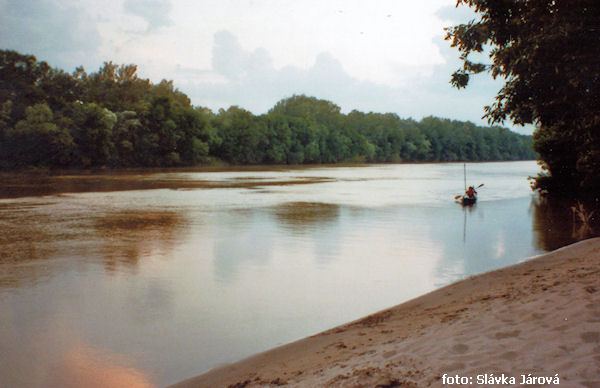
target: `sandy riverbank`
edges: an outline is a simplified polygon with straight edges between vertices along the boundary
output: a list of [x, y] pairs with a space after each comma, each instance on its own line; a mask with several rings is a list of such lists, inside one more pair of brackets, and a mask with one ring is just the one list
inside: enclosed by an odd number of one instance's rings
[[469, 278], [381, 312], [302, 340], [268, 351], [175, 384], [170, 388], [213, 387], [256, 387], [285, 385], [296, 387], [437, 387], [450, 382], [449, 377], [466, 379], [474, 386], [519, 386], [533, 381], [539, 383], [542, 376], [554, 382], [557, 375], [562, 387], [600, 387], [600, 237], [576, 244], [513, 266]]

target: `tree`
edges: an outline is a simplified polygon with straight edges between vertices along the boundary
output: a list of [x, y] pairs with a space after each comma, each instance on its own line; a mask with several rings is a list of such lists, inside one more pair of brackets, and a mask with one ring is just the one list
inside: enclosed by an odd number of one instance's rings
[[135, 146], [137, 143], [137, 138], [142, 128], [141, 122], [137, 115], [137, 113], [133, 111], [124, 111], [118, 113], [116, 122], [112, 132], [112, 140], [117, 154], [113, 159], [116, 164], [122, 166], [132, 166], [136, 165], [136, 151]]
[[183, 137], [183, 133], [178, 127], [175, 121], [175, 116], [172, 101], [167, 97], [156, 97], [152, 102], [150, 109], [144, 120], [144, 125], [152, 134], [157, 135], [156, 153], [158, 153], [153, 161], [154, 165], [163, 165], [170, 166], [179, 164], [180, 158], [177, 148], [178, 141]]
[[38, 84], [43, 94], [45, 101], [53, 111], [59, 111], [66, 105], [77, 100], [77, 92], [76, 88], [77, 82], [71, 75], [61, 70], [55, 69], [51, 69], [48, 65], [47, 67], [41, 66], [45, 70], [44, 75]]
[[24, 167], [31, 166], [64, 166], [69, 164], [71, 160], [71, 154], [74, 148], [73, 139], [66, 129], [60, 128], [53, 122], [53, 111], [45, 104], [37, 104], [26, 108], [26, 118], [18, 122], [14, 129], [7, 130], [9, 162], [14, 166]]
[[80, 91], [80, 99], [84, 102], [91, 103], [95, 103], [114, 112], [123, 111], [138, 111], [143, 109], [145, 101], [149, 106], [152, 100], [151, 92], [152, 86], [149, 80], [145, 79], [139, 78], [137, 74], [137, 66], [133, 64], [125, 65], [118, 65], [111, 62], [104, 62], [103, 66], [95, 73], [88, 75], [82, 67], [77, 68], [73, 74], [73, 78], [77, 80]]
[[[505, 130], [478, 127], [473, 124], [428, 117], [419, 122], [392, 114], [352, 112], [344, 115], [340, 107], [330, 101], [299, 95], [279, 101], [268, 113], [259, 116], [236, 106], [220, 110], [217, 115], [205, 108], [193, 107], [188, 96], [176, 89], [172, 81], [162, 80], [158, 85], [137, 76], [137, 65], [118, 65], [108, 61], [96, 72], [88, 75], [81, 66], [71, 74], [51, 67], [33, 56], [0, 50], [0, 168], [12, 169], [32, 166], [90, 168], [98, 167], [163, 166], [194, 165], [217, 159], [236, 164], [278, 164], [463, 160], [532, 158], [526, 151], [532, 137], [523, 137]], [[597, 158], [590, 154], [578, 164], [594, 170]], [[553, 144], [554, 139], [550, 138], [543, 144]]]
[[[464, 66], [452, 75], [451, 83], [458, 88], [466, 87], [471, 75], [488, 70], [494, 78], [501, 77], [507, 81], [499, 91], [493, 104], [485, 108], [485, 115], [491, 123], [500, 123], [509, 117], [515, 124], [533, 124], [537, 127], [534, 136], [534, 146], [544, 167], [550, 172], [551, 180], [538, 179], [538, 185], [557, 192], [563, 190], [600, 193], [600, 134], [600, 63], [600, 2], [596, 0], [518, 0], [510, 1], [458, 0], [457, 5], [464, 4], [474, 9], [479, 18], [468, 23], [449, 28], [446, 37], [459, 51]], [[492, 64], [474, 63], [469, 58], [470, 53], [484, 53], [489, 46]]]
[[[262, 117], [263, 120], [267, 126], [266, 137], [262, 143], [265, 147], [264, 153], [265, 157], [265, 162], [272, 164], [284, 164], [288, 162], [288, 158], [290, 155], [290, 150], [292, 143], [292, 132], [289, 127], [287, 117], [279, 114], [269, 114]], [[301, 151], [300, 147], [296, 147], [293, 158], [294, 163], [301, 163], [304, 159], [303, 155], [300, 155]]]
[[303, 95], [295, 95], [291, 97], [281, 100], [268, 112], [271, 113], [277, 113], [295, 117], [299, 117], [308, 119], [312, 119], [316, 122], [324, 125], [330, 129], [336, 129], [340, 124], [341, 116], [340, 112], [341, 108], [335, 104], [329, 101]]
[[215, 155], [229, 162], [236, 164], [257, 164], [263, 162], [265, 147], [264, 142], [266, 139], [267, 126], [264, 122], [260, 121], [250, 112], [236, 106], [232, 106], [227, 110], [221, 109], [215, 120], [215, 124], [219, 130], [218, 135], [222, 140], [219, 146], [215, 151]]
[[201, 109], [196, 109], [189, 107], [185, 108], [175, 106], [175, 120], [178, 128], [181, 134], [177, 143], [177, 150], [181, 156], [183, 164], [196, 164], [201, 162], [208, 156], [209, 150], [209, 143], [211, 140], [211, 129], [209, 126], [208, 112]]
[[77, 147], [77, 164], [83, 167], [96, 167], [108, 164], [114, 154], [114, 144], [112, 140], [113, 135], [112, 131], [117, 121], [117, 117], [113, 112], [94, 103], [87, 104], [73, 103], [71, 105], [69, 115], [72, 119], [72, 124], [71, 133]]
[[47, 83], [54, 73], [50, 67], [46, 62], [38, 62], [35, 56], [29, 55], [23, 55], [14, 51], [0, 50], [0, 106], [10, 101], [11, 107], [8, 123], [12, 125], [25, 118], [25, 112], [28, 107], [37, 104], [45, 103], [46, 97], [44, 90], [39, 86]]

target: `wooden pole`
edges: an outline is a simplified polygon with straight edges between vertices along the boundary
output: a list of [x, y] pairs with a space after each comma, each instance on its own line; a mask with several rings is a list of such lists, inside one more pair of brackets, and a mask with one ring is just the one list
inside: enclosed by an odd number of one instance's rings
[[464, 168], [464, 189], [466, 193], [466, 163], [463, 164]]

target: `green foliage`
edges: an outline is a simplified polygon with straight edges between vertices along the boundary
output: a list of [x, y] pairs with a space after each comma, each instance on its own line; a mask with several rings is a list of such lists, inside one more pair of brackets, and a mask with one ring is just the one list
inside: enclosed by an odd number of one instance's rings
[[336, 106], [330, 102], [303, 96], [295, 96], [278, 102], [268, 114], [256, 117], [249, 112], [236, 107], [220, 111], [212, 122], [222, 143], [211, 151], [215, 156], [234, 164], [284, 164], [359, 162], [468, 161], [493, 160], [512, 160], [535, 159], [530, 136], [519, 135], [500, 127], [479, 127], [475, 124], [429, 117], [417, 122], [410, 119], [404, 120], [393, 114], [364, 113], [353, 111], [347, 115], [342, 114]]
[[[10, 126], [14, 126], [19, 121], [25, 119], [25, 112], [27, 107], [46, 102], [46, 97], [45, 90], [57, 90], [49, 86], [53, 82], [52, 78], [56, 76], [60, 78], [61, 73], [57, 71], [53, 71], [46, 62], [38, 62], [34, 56], [20, 54], [14, 51], [6, 51], [2, 50], [0, 53], [0, 104], [4, 105], [5, 103], [10, 102], [11, 107], [9, 116], [7, 121]], [[68, 90], [64, 92], [68, 95]]]
[[119, 66], [110, 62], [105, 62], [103, 66], [95, 73], [87, 75], [83, 68], [78, 68], [73, 76], [77, 79], [80, 95], [80, 101], [96, 103], [114, 112], [129, 110], [136, 111], [143, 110], [146, 104], [150, 101], [152, 86], [149, 80], [140, 79], [137, 75], [137, 66], [132, 64]]
[[94, 103], [75, 103], [70, 106], [69, 115], [72, 120], [71, 132], [77, 147], [75, 165], [82, 167], [95, 167], [107, 165], [114, 152], [113, 129], [117, 121], [117, 117], [113, 112]]
[[60, 128], [54, 123], [52, 110], [45, 104], [37, 104], [26, 108], [26, 118], [17, 123], [14, 128], [9, 128], [6, 133], [6, 139], [8, 160], [14, 165], [20, 167], [24, 166], [37, 165], [63, 166], [69, 164], [74, 147], [73, 138], [64, 128]]
[[192, 165], [217, 160], [235, 164], [307, 164], [322, 163], [533, 159], [531, 137], [518, 135], [502, 128], [481, 128], [473, 124], [430, 117], [417, 122], [411, 119], [404, 120], [393, 114], [365, 113], [354, 111], [348, 114], [341, 113], [340, 107], [329, 101], [300, 95], [281, 100], [267, 113], [259, 116], [235, 106], [214, 113], [207, 109], [192, 106], [188, 97], [176, 89], [171, 81], [163, 80], [157, 85], [138, 77], [136, 65], [117, 65], [107, 61], [96, 73], [88, 74], [80, 67], [71, 75], [37, 62], [35, 58], [8, 51], [0, 51], [0, 94], [0, 167], [17, 168], [29, 166], [91, 168], [114, 167], [166, 167]]
[[278, 114], [307, 119], [326, 126], [327, 128], [336, 129], [339, 127], [341, 118], [340, 107], [328, 101], [302, 95], [296, 95], [279, 101], [269, 112], [271, 114]]
[[213, 155], [233, 164], [260, 164], [265, 158], [265, 151], [267, 139], [266, 133], [267, 129], [265, 123], [250, 112], [233, 105], [227, 110], [221, 109], [213, 121], [218, 130], [218, 135], [221, 140], [219, 147], [215, 149]]
[[[600, 193], [600, 181], [596, 178], [600, 173], [600, 75], [599, 67], [600, 16], [600, 2], [593, 0], [550, 1], [542, 0], [491, 1], [479, 0], [457, 0], [457, 6], [461, 3], [473, 8], [479, 19], [448, 29], [447, 39], [460, 51], [464, 66], [452, 75], [451, 83], [458, 88], [465, 87], [471, 75], [488, 70], [494, 78], [503, 77], [506, 81], [492, 105], [486, 108], [486, 115], [492, 123], [500, 123], [508, 117], [518, 124], [533, 124], [537, 127], [534, 137], [534, 146], [550, 175], [540, 177], [539, 183], [556, 191]], [[491, 65], [477, 64], [468, 60], [470, 54], [483, 52], [490, 46]]]

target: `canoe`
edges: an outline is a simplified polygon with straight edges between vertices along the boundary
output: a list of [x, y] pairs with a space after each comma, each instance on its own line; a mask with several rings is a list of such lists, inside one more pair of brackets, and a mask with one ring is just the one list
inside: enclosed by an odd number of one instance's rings
[[469, 197], [465, 195], [461, 199], [461, 204], [465, 206], [471, 205], [475, 204], [477, 200], [477, 196], [471, 197]]

